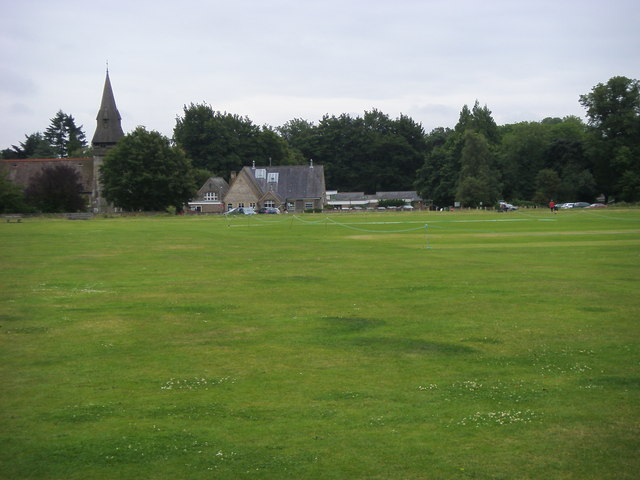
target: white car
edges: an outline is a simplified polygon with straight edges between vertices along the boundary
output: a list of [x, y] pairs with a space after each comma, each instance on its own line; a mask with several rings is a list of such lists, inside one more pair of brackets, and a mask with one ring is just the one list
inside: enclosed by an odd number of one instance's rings
[[255, 210], [253, 208], [249, 207], [238, 207], [232, 209], [225, 212], [224, 211], [224, 215], [252, 215], [256, 214]]
[[504, 202], [500, 202], [499, 208], [500, 206], [500, 211], [513, 211], [518, 210], [518, 207], [508, 203]]

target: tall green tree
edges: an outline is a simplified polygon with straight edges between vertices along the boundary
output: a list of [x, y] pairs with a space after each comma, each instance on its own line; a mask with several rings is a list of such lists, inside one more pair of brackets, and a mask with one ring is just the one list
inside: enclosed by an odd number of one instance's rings
[[459, 165], [455, 157], [453, 144], [459, 137], [454, 130], [441, 128], [435, 129], [426, 136], [427, 150], [424, 163], [417, 171], [414, 186], [419, 195], [434, 207], [452, 206], [455, 199], [455, 190], [458, 177]]
[[[458, 122], [452, 131], [435, 130], [426, 138], [427, 150], [424, 163], [417, 171], [415, 185], [418, 192], [423, 198], [432, 200], [435, 206], [451, 206], [456, 198], [464, 197], [466, 203], [474, 204], [494, 196], [492, 192], [499, 183], [498, 179], [481, 178], [466, 174], [461, 174], [463, 150], [467, 142], [467, 131], [483, 136], [483, 147], [489, 150], [491, 158], [489, 171], [493, 175], [499, 176], [494, 166], [495, 160], [493, 151], [500, 139], [500, 133], [490, 111], [486, 106], [481, 108], [477, 100], [472, 110], [465, 104], [461, 110]], [[464, 179], [464, 184], [460, 189], [460, 184]], [[473, 193], [480, 191], [486, 192], [477, 194]]]
[[105, 198], [116, 206], [128, 211], [160, 211], [174, 206], [179, 212], [195, 193], [196, 187], [191, 164], [182, 149], [171, 144], [170, 140], [156, 131], [148, 131], [143, 127], [139, 127], [124, 137], [108, 152], [100, 169], [101, 180]]
[[482, 134], [489, 143], [496, 145], [499, 141], [499, 130], [492, 116], [491, 112], [486, 105], [481, 107], [478, 100], [476, 100], [472, 109], [470, 110], [467, 105], [464, 105], [460, 113], [458, 122], [455, 127], [455, 131], [462, 134], [469, 129]]
[[494, 157], [488, 143], [483, 134], [467, 129], [464, 134], [464, 146], [461, 153], [461, 166], [456, 195], [462, 206], [472, 207], [485, 206], [491, 206], [497, 202], [500, 192], [497, 172], [493, 169]]
[[561, 181], [557, 171], [553, 169], [542, 169], [537, 172], [535, 179], [535, 193], [532, 199], [536, 203], [544, 205], [553, 200], [557, 201], [559, 198], [559, 194], [561, 186]]
[[501, 128], [502, 132], [502, 139], [497, 150], [497, 156], [500, 172], [500, 179], [503, 185], [503, 195], [505, 199], [514, 200], [530, 200], [535, 192], [535, 178], [539, 170], [545, 167], [545, 159], [544, 154], [549, 142], [549, 127], [537, 122], [522, 122]]
[[61, 110], [51, 119], [49, 127], [45, 131], [44, 136], [58, 158], [65, 158], [81, 154], [83, 149], [87, 146], [86, 138], [81, 126], [76, 126], [74, 118]]
[[594, 175], [598, 186], [608, 199], [612, 197], [628, 201], [640, 201], [640, 186], [637, 182], [640, 178], [640, 81], [617, 75], [611, 78], [606, 84], [598, 83], [590, 93], [579, 96], [581, 105], [586, 108], [590, 129], [590, 150], [594, 163]]

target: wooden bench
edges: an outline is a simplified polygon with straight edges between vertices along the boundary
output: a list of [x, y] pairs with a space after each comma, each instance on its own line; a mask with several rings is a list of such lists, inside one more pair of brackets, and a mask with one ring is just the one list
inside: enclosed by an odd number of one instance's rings
[[67, 213], [64, 215], [66, 219], [73, 220], [88, 220], [92, 218], [93, 217], [92, 213], [83, 212], [80, 212], [76, 213]]
[[7, 223], [9, 223], [13, 220], [14, 220], [18, 223], [20, 223], [23, 217], [21, 216], [23, 215], [5, 215], [4, 218], [5, 218]]

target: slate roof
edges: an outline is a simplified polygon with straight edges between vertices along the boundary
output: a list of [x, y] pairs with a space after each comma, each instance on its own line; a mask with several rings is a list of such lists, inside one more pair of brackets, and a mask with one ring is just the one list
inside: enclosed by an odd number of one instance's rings
[[395, 192], [376, 192], [375, 198], [382, 200], [392, 200], [399, 199], [415, 201], [419, 201], [422, 199], [418, 195], [416, 191], [397, 191]]
[[342, 201], [387, 200], [394, 200], [399, 199], [413, 201], [420, 201], [421, 199], [416, 191], [397, 191], [393, 192], [377, 192], [371, 195], [367, 195], [362, 192], [339, 192], [331, 197], [333, 201]]
[[107, 71], [100, 108], [96, 117], [97, 125], [95, 133], [92, 140], [92, 145], [99, 147], [108, 147], [116, 144], [124, 135], [121, 125], [121, 117], [116, 105], [112, 89], [108, 71]]
[[196, 199], [203, 200], [205, 193], [214, 192], [218, 194], [218, 198], [221, 199], [226, 195], [229, 189], [229, 185], [223, 178], [219, 177], [210, 177], [202, 186], [197, 192]]
[[3, 159], [2, 163], [6, 170], [8, 178], [15, 184], [26, 187], [31, 183], [31, 179], [45, 169], [59, 165], [63, 165], [70, 166], [79, 173], [84, 193], [91, 193], [93, 182], [93, 157], [86, 158], [23, 159]]
[[[268, 166], [244, 167], [243, 169], [256, 185], [263, 195], [271, 191], [284, 201], [288, 199], [320, 199], [324, 197], [325, 193], [325, 183], [323, 166], [317, 165], [312, 167], [297, 165], [295, 166]], [[277, 174], [277, 181], [268, 181], [274, 176], [270, 174]]]
[[364, 192], [338, 192], [332, 196], [332, 200], [343, 201], [356, 201], [368, 199], [369, 196], [365, 195]]

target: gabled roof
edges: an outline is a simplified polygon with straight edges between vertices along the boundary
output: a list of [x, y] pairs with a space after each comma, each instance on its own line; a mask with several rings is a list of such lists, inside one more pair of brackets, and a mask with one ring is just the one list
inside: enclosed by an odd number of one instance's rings
[[248, 176], [264, 196], [267, 192], [272, 192], [284, 201], [288, 199], [308, 199], [323, 198], [325, 191], [325, 183], [323, 166], [317, 165], [312, 167], [296, 165], [297, 166], [281, 166], [243, 167], [244, 174]]
[[100, 109], [96, 117], [97, 123], [96, 130], [92, 140], [92, 145], [100, 147], [115, 145], [124, 135], [121, 125], [121, 117], [117, 108], [111, 85], [108, 71], [107, 70]]
[[210, 177], [202, 186], [198, 191], [196, 198], [201, 199], [204, 197], [205, 193], [214, 192], [218, 194], [219, 198], [223, 198], [228, 191], [229, 187], [228, 183], [221, 177]]

